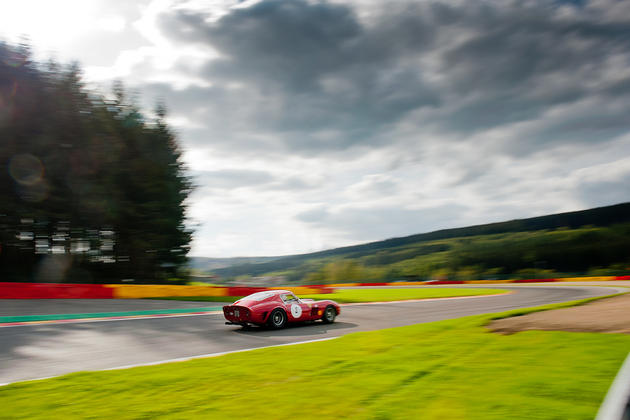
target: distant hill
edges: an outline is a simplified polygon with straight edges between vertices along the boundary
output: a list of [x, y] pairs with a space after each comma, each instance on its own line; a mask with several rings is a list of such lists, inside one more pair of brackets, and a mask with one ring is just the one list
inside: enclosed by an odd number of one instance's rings
[[[523, 219], [458, 228], [446, 229], [352, 246], [343, 247], [306, 254], [301, 254], [279, 257], [264, 257], [258, 260], [254, 258], [241, 262], [237, 262], [233, 259], [207, 259], [211, 260], [226, 260], [234, 265], [213, 269], [214, 274], [224, 277], [232, 277], [242, 275], [258, 276], [266, 273], [284, 271], [294, 269], [315, 260], [326, 258], [357, 258], [369, 256], [382, 251], [414, 244], [417, 245], [410, 251], [418, 253], [436, 252], [440, 249], [424, 249], [420, 243], [446, 239], [498, 234], [564, 228], [573, 229], [588, 225], [597, 226], [606, 226], [630, 222], [630, 203], [622, 203], [615, 205], [595, 208], [586, 210], [562, 213]], [[440, 245], [432, 245], [428, 248], [434, 247]]]

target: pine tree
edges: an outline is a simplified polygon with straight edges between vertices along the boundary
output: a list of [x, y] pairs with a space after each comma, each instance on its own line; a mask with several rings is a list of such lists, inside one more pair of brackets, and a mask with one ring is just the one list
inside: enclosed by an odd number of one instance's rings
[[146, 282], [164, 281], [181, 275], [192, 234], [185, 226], [185, 202], [193, 186], [184, 169], [176, 138], [167, 125], [165, 106], [158, 106], [156, 123], [148, 124], [135, 105], [129, 104], [122, 81], [114, 85], [114, 101], [83, 88], [80, 67], [76, 63], [64, 68], [52, 60], [43, 66], [31, 61], [28, 48], [0, 44], [0, 223], [0, 273], [4, 278], [22, 281], [36, 280], [37, 266], [45, 259], [66, 257], [71, 263], [62, 274], [65, 281], [118, 281], [127, 277]]

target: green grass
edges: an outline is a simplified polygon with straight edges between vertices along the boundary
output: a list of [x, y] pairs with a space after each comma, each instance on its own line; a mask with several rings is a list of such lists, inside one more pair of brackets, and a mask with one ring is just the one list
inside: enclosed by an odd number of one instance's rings
[[275, 419], [287, 416], [298, 418], [420, 419], [593, 419], [598, 407], [630, 347], [630, 335], [532, 331], [505, 336], [489, 333], [483, 326], [492, 319], [512, 313], [483, 315], [371, 332], [355, 333], [334, 340], [295, 346], [271, 348], [193, 361], [115, 371], [73, 374], [53, 379], [15, 384], [0, 388], [1, 418], [31, 419], [113, 418], [122, 419], [235, 418]]
[[341, 303], [374, 302], [404, 300], [438, 298], [485, 295], [505, 293], [506, 290], [495, 289], [433, 288], [383, 288], [381, 289], [337, 289], [333, 294], [317, 294], [300, 296], [300, 297], [316, 299], [331, 299]]
[[[496, 289], [434, 288], [393, 288], [389, 289], [383, 288], [381, 289], [337, 289], [334, 293], [326, 294], [298, 295], [300, 298], [323, 299], [331, 299], [339, 303], [377, 302], [401, 300], [423, 299], [468, 296], [473, 296], [497, 294], [507, 292], [504, 290]], [[159, 299], [195, 301], [236, 301], [243, 296], [233, 297], [216, 297], [194, 296], [192, 297], [168, 297]]]
[[223, 285], [198, 281], [190, 281], [186, 284], [189, 286], [195, 286], [214, 287], [226, 287]]

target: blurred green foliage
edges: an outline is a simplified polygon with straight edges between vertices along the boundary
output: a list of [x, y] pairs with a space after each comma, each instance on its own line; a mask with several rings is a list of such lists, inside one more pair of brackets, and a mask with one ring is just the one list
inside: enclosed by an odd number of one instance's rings
[[[362, 280], [390, 280], [440, 278], [467, 278], [471, 275], [492, 279], [512, 275], [522, 269], [530, 269], [538, 273], [537, 277], [549, 275], [551, 269], [556, 272], [581, 273], [596, 267], [606, 268], [613, 264], [623, 264], [622, 272], [627, 272], [630, 256], [627, 252], [627, 226], [630, 222], [630, 202], [584, 210], [489, 224], [443, 230], [305, 254], [275, 258], [271, 261], [236, 265], [212, 271], [221, 277], [232, 278], [243, 275], [258, 276], [265, 274], [284, 275], [290, 281], [334, 282], [329, 275], [340, 271], [326, 265], [348, 259], [362, 266], [348, 271], [352, 278], [343, 281]], [[588, 232], [588, 228], [618, 227], [623, 230], [616, 234], [605, 231]], [[548, 236], [527, 240], [527, 233], [539, 233], [558, 232], [558, 237]], [[562, 236], [566, 241], [559, 239], [563, 231], [572, 231], [581, 235], [577, 238]], [[546, 239], [554, 239], [553, 243], [546, 243]], [[480, 238], [486, 238], [488, 242], [482, 242]], [[555, 250], [543, 250], [554, 246]], [[521, 250], [520, 245], [530, 248]], [[603, 248], [595, 249], [601, 244]]]
[[163, 105], [157, 105], [153, 119], [147, 119], [131, 101], [121, 82], [116, 83], [111, 98], [83, 87], [79, 65], [63, 66], [53, 61], [41, 64], [33, 61], [27, 46], [16, 46], [0, 43], [0, 277], [5, 281], [115, 282], [124, 279], [136, 282], [165, 282], [185, 276], [181, 269], [186, 262], [191, 233], [185, 226], [185, 201], [193, 185], [185, 173], [176, 138], [165, 122], [166, 112]]
[[574, 229], [562, 228], [522, 232], [513, 232], [452, 238], [406, 245], [376, 251], [372, 254], [349, 258], [344, 255], [309, 260], [289, 269], [271, 273], [275, 275], [284, 275], [291, 281], [300, 281], [309, 284], [352, 282], [444, 279], [457, 280], [519, 278], [549, 278], [577, 274], [604, 275], [622, 275], [630, 271], [630, 223], [602, 227], [588, 226]]

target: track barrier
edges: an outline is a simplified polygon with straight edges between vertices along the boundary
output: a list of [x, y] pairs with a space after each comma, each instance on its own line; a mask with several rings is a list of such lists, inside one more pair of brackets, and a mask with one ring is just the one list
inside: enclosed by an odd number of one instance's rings
[[607, 394], [599, 410], [595, 420], [625, 420], [630, 418], [630, 353], [625, 360]]
[[243, 296], [262, 291], [275, 289], [290, 290], [299, 295], [314, 294], [325, 294], [332, 293], [333, 289], [327, 286], [306, 286], [282, 288], [248, 287], [185, 286], [165, 285], [97, 284], [69, 284], [47, 283], [0, 283], [0, 299], [109, 299], [113, 298], [124, 299], [154, 298], [161, 297], [224, 297]]
[[0, 298], [7, 299], [67, 299], [71, 298], [84, 299], [90, 299], [95, 298], [104, 299], [113, 298], [113, 291], [103, 285], [89, 284], [66, 284], [44, 283], [0, 283]]
[[295, 287], [275, 287], [271, 288], [238, 286], [232, 287], [201, 286], [159, 285], [109, 284], [70, 284], [48, 283], [0, 283], [0, 299], [68, 299], [75, 298], [79, 299], [144, 298], [167, 297], [225, 297], [244, 296], [254, 293], [267, 290], [289, 290], [298, 295], [327, 294], [334, 292], [334, 288], [347, 287], [408, 286], [462, 284], [536, 283], [588, 281], [601, 281], [630, 280], [630, 276], [593, 276], [591, 277], [581, 277], [534, 279], [482, 280], [438, 280], [423, 282], [397, 282], [393, 283], [379, 282], [343, 283], [299, 286]]

